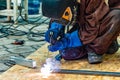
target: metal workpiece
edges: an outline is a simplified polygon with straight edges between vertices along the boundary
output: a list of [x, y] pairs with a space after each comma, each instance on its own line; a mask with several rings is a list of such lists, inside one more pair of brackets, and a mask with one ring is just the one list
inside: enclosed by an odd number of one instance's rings
[[16, 64], [27, 67], [32, 68], [36, 68], [37, 67], [36, 62], [36, 61], [29, 59], [27, 59], [20, 57], [11, 56], [10, 59], [10, 60], [15, 62]]
[[75, 70], [63, 69], [59, 69], [57, 70], [53, 70], [52, 74], [53, 73], [57, 73], [68, 74], [74, 74], [87, 75], [94, 75], [97, 76], [95, 75], [102, 76], [113, 76], [120, 77], [120, 72], [114, 72], [104, 71], [100, 71], [86, 70]]

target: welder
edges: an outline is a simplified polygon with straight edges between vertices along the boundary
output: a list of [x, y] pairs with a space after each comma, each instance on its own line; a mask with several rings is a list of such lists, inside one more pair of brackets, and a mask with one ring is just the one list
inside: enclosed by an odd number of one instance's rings
[[42, 12], [44, 16], [51, 18], [51, 19], [48, 30], [46, 31], [45, 36], [45, 40], [50, 44], [48, 47], [49, 51], [53, 52], [58, 51], [59, 51], [59, 53], [56, 57], [62, 58], [66, 60], [73, 60], [80, 59], [84, 57], [87, 57], [89, 63], [92, 64], [101, 63], [103, 60], [103, 54], [112, 54], [116, 52], [119, 49], [117, 39], [118, 34], [119, 36], [120, 28], [120, 1], [118, 0], [109, 0], [108, 3], [104, 0], [43, 0], [42, 3]]

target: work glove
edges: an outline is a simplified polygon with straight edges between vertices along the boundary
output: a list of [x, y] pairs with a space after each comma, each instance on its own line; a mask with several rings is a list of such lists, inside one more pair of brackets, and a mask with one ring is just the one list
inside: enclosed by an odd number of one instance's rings
[[55, 44], [51, 45], [48, 46], [49, 51], [54, 52], [58, 50], [62, 50], [66, 48], [69, 48], [82, 46], [82, 43], [80, 39], [78, 33], [78, 29], [77, 31], [73, 31], [75, 32], [65, 34], [64, 38], [61, 39], [55, 42]]
[[61, 35], [63, 35], [64, 31], [64, 26], [61, 24], [54, 22], [52, 22], [49, 29], [46, 31], [45, 36], [45, 41], [50, 42], [48, 43], [53, 43], [51, 42], [57, 40], [57, 38]]

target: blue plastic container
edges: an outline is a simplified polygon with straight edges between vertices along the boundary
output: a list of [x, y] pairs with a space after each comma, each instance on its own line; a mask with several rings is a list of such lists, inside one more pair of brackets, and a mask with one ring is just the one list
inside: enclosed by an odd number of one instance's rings
[[40, 6], [40, 4], [41, 0], [28, 0], [28, 14], [31, 15], [39, 14]]

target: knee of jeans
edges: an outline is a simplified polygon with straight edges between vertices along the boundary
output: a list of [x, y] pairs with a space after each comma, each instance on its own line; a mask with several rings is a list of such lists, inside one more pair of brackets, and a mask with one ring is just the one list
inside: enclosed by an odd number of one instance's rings
[[86, 55], [87, 55], [87, 51], [84, 49], [80, 47], [75, 47], [77, 48], [70, 48], [63, 50], [60, 51], [60, 55], [61, 54], [63, 59], [68, 60], [74, 60], [79, 59]]

